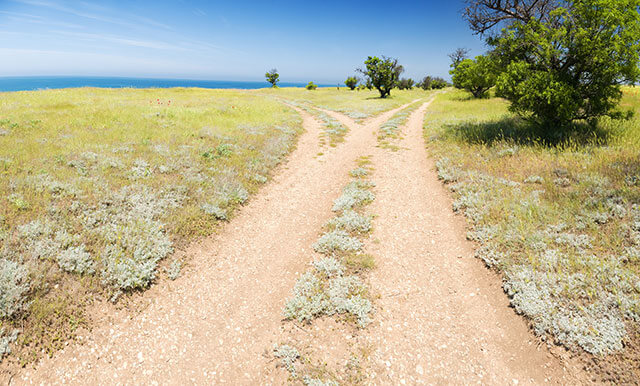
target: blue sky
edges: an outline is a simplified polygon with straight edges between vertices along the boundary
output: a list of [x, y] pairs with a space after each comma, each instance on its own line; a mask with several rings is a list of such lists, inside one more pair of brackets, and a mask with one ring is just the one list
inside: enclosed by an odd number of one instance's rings
[[485, 47], [481, 39], [471, 33], [460, 15], [463, 0], [441, 1], [205, 1], [178, 0], [168, 1], [110, 1], [0, 0], [0, 76], [49, 75], [158, 77], [227, 80], [262, 80], [265, 70], [275, 67], [280, 71], [282, 81], [337, 83], [354, 73], [368, 55], [396, 56], [406, 69], [405, 76], [419, 79], [428, 74], [448, 77], [448, 53], [457, 47], [468, 47], [473, 55], [483, 54]]

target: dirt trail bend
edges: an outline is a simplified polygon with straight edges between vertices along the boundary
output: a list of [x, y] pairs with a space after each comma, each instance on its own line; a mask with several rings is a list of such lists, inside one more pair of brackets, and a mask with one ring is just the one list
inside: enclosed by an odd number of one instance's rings
[[154, 384], [218, 383], [241, 384], [254, 384], [270, 382], [259, 375], [268, 364], [263, 352], [275, 344], [282, 324], [282, 310], [298, 277], [313, 259], [311, 246], [330, 214], [327, 210], [345, 185], [356, 158], [373, 148], [376, 139], [370, 132], [406, 105], [387, 112], [360, 125], [353, 124], [343, 143], [334, 148], [322, 149], [324, 155], [318, 157], [320, 128], [317, 121], [301, 110], [306, 130], [286, 164], [277, 171], [273, 180], [258, 193], [220, 233], [191, 248], [188, 253], [194, 256], [188, 269], [175, 282], [163, 282], [149, 290], [144, 297], [147, 307], [135, 315], [125, 312], [111, 313], [87, 336], [83, 345], [73, 345], [38, 364], [35, 370], [27, 370], [13, 377], [13, 384]]
[[429, 103], [425, 103], [411, 115], [403, 129], [405, 138], [398, 143], [403, 150], [393, 152], [378, 148], [372, 151], [375, 170], [372, 178], [376, 184], [376, 199], [371, 206], [371, 212], [377, 215], [373, 238], [379, 240], [368, 249], [376, 258], [377, 267], [371, 272], [370, 285], [373, 291], [380, 294], [374, 321], [364, 332], [364, 338], [374, 349], [371, 360], [373, 368], [368, 371], [369, 380], [375, 384], [422, 383], [466, 384], [479, 382], [491, 384], [540, 383], [567, 383], [575, 379], [545, 347], [538, 348], [523, 319], [515, 314], [501, 288], [501, 279], [483, 267], [481, 262], [473, 257], [473, 244], [465, 239], [464, 219], [452, 213], [450, 195], [438, 180], [433, 162], [427, 155], [422, 133], [423, 119]]

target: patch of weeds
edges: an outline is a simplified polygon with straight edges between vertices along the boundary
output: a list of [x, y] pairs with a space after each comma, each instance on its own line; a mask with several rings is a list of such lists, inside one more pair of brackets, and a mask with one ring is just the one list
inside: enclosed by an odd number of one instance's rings
[[172, 280], [176, 280], [179, 276], [183, 265], [182, 261], [178, 260], [173, 260], [170, 265], [166, 268], [166, 272], [169, 279]]
[[13, 204], [16, 209], [21, 210], [25, 210], [29, 209], [29, 204], [24, 198], [21, 194], [13, 193], [7, 197], [8, 201], [12, 204]]
[[351, 183], [345, 187], [341, 196], [335, 200], [332, 210], [335, 211], [341, 211], [347, 209], [351, 209], [357, 206], [363, 205], [369, 203], [375, 199], [375, 195], [371, 192], [361, 187], [356, 183]]
[[58, 264], [64, 271], [77, 274], [93, 274], [95, 271], [95, 263], [90, 254], [85, 249], [84, 244], [76, 247], [71, 247], [58, 253], [57, 258]]
[[357, 167], [359, 168], [354, 169], [349, 172], [349, 175], [352, 177], [359, 178], [364, 177], [368, 175], [368, 171], [366, 168], [362, 167]]
[[0, 328], [0, 363], [3, 358], [11, 353], [11, 349], [10, 345], [17, 341], [18, 336], [21, 330], [15, 329], [10, 333], [5, 333], [5, 328]]
[[336, 229], [331, 231], [324, 233], [312, 246], [315, 251], [321, 253], [346, 252], [359, 251], [363, 245], [361, 241], [356, 238], [349, 235], [350, 234], [340, 229]]
[[524, 180], [524, 183], [531, 184], [543, 184], [544, 182], [544, 178], [540, 176], [536, 175], [531, 175]]
[[411, 113], [421, 105], [420, 103], [415, 103], [398, 112], [394, 115], [386, 122], [381, 125], [377, 138], [380, 145], [383, 148], [389, 149], [393, 151], [397, 151], [398, 147], [391, 144], [391, 141], [396, 140], [401, 138], [400, 127], [406, 123]]
[[303, 379], [303, 384], [306, 386], [336, 386], [340, 385], [335, 381], [331, 380], [326, 380], [324, 381], [320, 379], [307, 376], [306, 375]]
[[281, 363], [283, 367], [285, 367], [290, 374], [292, 378], [296, 378], [297, 376], [295, 365], [296, 362], [300, 356], [298, 350], [294, 347], [287, 345], [275, 345], [273, 349], [273, 355], [277, 358], [281, 359]]
[[20, 264], [0, 257], [0, 318], [10, 318], [25, 309], [28, 305], [26, 296], [30, 288], [28, 277], [28, 272], [26, 268]]
[[372, 310], [371, 302], [365, 297], [366, 291], [365, 286], [357, 276], [343, 276], [344, 268], [338, 268], [332, 267], [332, 276], [327, 276], [326, 264], [321, 263], [314, 266], [313, 270], [303, 274], [294, 287], [294, 295], [286, 304], [284, 314], [287, 319], [295, 319], [301, 322], [309, 321], [318, 316], [323, 315], [346, 314], [353, 316], [360, 327], [365, 327], [370, 321], [369, 314]]
[[369, 270], [375, 268], [375, 260], [373, 256], [367, 253], [349, 253], [344, 255], [343, 259], [346, 267], [353, 271]]
[[226, 210], [223, 209], [216, 205], [214, 205], [206, 203], [201, 206], [203, 211], [207, 214], [210, 215], [214, 216], [216, 219], [221, 220], [227, 220], [227, 214]]
[[435, 164], [436, 165], [438, 178], [445, 183], [450, 183], [458, 181], [460, 177], [461, 171], [457, 168], [451, 164], [451, 160], [445, 157], [438, 160]]
[[355, 211], [350, 209], [347, 209], [339, 216], [332, 218], [327, 224], [328, 228], [339, 229], [344, 230], [348, 232], [352, 232], [365, 233], [371, 231], [371, 217], [362, 215]]

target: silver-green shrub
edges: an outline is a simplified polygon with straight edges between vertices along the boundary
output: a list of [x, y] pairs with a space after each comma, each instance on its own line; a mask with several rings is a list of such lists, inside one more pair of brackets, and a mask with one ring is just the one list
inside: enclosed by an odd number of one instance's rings
[[20, 264], [4, 258], [0, 258], [0, 318], [10, 318], [27, 307], [26, 295], [30, 288], [28, 280], [28, 272], [26, 268]]
[[363, 245], [361, 241], [356, 238], [351, 236], [343, 230], [337, 229], [325, 233], [312, 245], [313, 249], [317, 252], [326, 254], [338, 251], [341, 252], [357, 251], [361, 249]]
[[341, 229], [350, 232], [354, 232], [365, 233], [371, 231], [371, 217], [362, 215], [353, 210], [344, 210], [341, 215], [330, 220], [326, 225], [337, 229]]
[[281, 363], [289, 372], [294, 379], [297, 375], [295, 367], [295, 363], [300, 356], [298, 350], [294, 347], [287, 345], [275, 345], [273, 351], [274, 357], [281, 359]]
[[84, 244], [76, 247], [71, 247], [58, 253], [57, 258], [58, 265], [65, 271], [67, 272], [79, 274], [93, 274], [95, 271], [94, 265], [95, 265], [94, 261], [89, 253], [85, 249]]
[[351, 209], [359, 205], [362, 205], [370, 202], [375, 199], [375, 195], [371, 192], [353, 183], [351, 183], [343, 189], [342, 195], [335, 200], [332, 210], [335, 211], [339, 211], [347, 209]]
[[15, 328], [10, 334], [6, 334], [4, 328], [0, 328], [0, 361], [2, 361], [3, 357], [11, 353], [10, 345], [16, 341], [20, 331]]

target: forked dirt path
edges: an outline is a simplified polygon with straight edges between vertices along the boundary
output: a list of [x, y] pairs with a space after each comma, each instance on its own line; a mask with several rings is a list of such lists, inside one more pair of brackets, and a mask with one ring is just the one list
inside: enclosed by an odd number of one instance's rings
[[334, 148], [319, 148], [319, 123], [301, 110], [306, 130], [286, 164], [277, 171], [273, 181], [263, 188], [220, 233], [191, 248], [188, 253], [194, 256], [188, 269], [176, 281], [160, 283], [145, 294], [146, 308], [134, 315], [129, 312], [108, 313], [81, 345], [72, 345], [52, 358], [43, 360], [34, 369], [28, 369], [13, 377], [12, 384], [158, 384], [211, 384], [215, 383], [244, 384], [265, 383], [259, 376], [269, 361], [261, 354], [276, 343], [282, 323], [282, 310], [296, 280], [312, 260], [311, 246], [330, 214], [327, 210], [345, 185], [356, 158], [374, 147], [376, 138], [370, 134], [381, 124], [392, 116], [400, 107], [369, 120], [360, 125], [350, 120], [351, 129], [343, 143]]
[[[509, 308], [498, 277], [486, 270], [473, 256], [473, 245], [465, 239], [464, 219], [452, 215], [449, 195], [436, 178], [432, 161], [428, 158], [422, 135], [423, 116], [429, 105], [425, 103], [408, 118], [398, 153], [376, 147], [377, 128], [402, 107], [359, 124], [339, 113], [326, 111], [351, 129], [343, 143], [334, 148], [321, 148], [318, 141], [321, 129], [315, 120], [301, 110], [306, 130], [285, 166], [278, 170], [273, 181], [263, 188], [220, 233], [191, 248], [191, 266], [175, 282], [164, 282], [150, 289], [143, 298], [149, 305], [138, 313], [109, 311], [82, 345], [74, 345], [12, 378], [13, 384], [221, 384], [279, 384], [286, 381], [286, 370], [270, 371], [276, 366], [265, 353], [283, 337], [282, 311], [296, 280], [314, 258], [311, 246], [331, 214], [329, 209], [345, 183], [357, 157], [372, 155], [376, 199], [369, 209], [377, 216], [368, 251], [375, 256], [377, 266], [369, 276], [371, 291], [379, 295], [372, 324], [358, 334], [358, 343], [372, 348], [366, 370], [367, 384], [472, 383], [507, 384], [520, 383], [575, 383], [577, 372], [551, 355], [545, 347], [538, 347], [524, 321]], [[330, 325], [325, 319], [315, 329]], [[341, 333], [338, 327], [324, 335]]]

